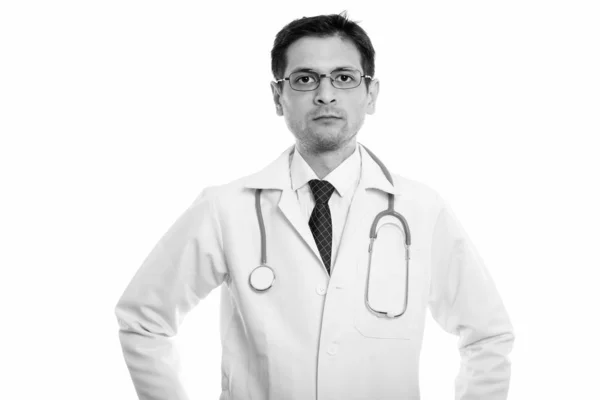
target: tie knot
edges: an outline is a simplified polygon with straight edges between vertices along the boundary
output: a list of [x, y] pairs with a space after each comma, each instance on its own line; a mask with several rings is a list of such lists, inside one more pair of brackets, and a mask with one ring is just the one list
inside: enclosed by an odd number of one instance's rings
[[329, 199], [333, 193], [335, 189], [333, 185], [327, 181], [314, 179], [308, 182], [314, 197], [316, 204], [324, 203], [328, 203]]

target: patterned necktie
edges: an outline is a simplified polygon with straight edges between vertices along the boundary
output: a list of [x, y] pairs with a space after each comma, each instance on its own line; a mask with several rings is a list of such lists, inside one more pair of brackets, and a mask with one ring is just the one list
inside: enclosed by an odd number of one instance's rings
[[328, 273], [330, 275], [330, 268], [332, 248], [332, 223], [331, 214], [328, 202], [335, 188], [328, 181], [313, 179], [308, 182], [314, 197], [316, 203], [309, 220], [309, 225], [321, 256]]

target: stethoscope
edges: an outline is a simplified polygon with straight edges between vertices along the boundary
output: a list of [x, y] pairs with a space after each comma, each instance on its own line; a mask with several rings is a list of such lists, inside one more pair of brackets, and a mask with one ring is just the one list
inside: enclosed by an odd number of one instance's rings
[[[393, 319], [402, 316], [406, 311], [408, 304], [409, 276], [409, 267], [411, 236], [408, 224], [405, 218], [400, 214], [394, 210], [394, 195], [388, 192], [388, 209], [380, 212], [375, 218], [370, 229], [369, 259], [365, 292], [365, 304], [368, 310], [378, 317]], [[397, 218], [401, 223], [403, 227], [406, 266], [404, 308], [398, 315], [390, 311], [387, 312], [374, 309], [369, 302], [369, 285], [371, 273], [371, 262], [373, 254], [374, 243], [377, 238], [377, 226], [380, 219], [385, 216], [391, 216]], [[252, 271], [249, 276], [249, 285], [256, 293], [263, 293], [270, 289], [275, 281], [276, 277], [273, 269], [267, 265], [266, 246], [266, 237], [261, 207], [260, 202], [262, 189], [258, 188], [255, 194], [255, 206], [259, 224], [261, 237], [261, 264]], [[388, 181], [393, 185], [393, 180], [388, 170], [378, 158], [368, 149], [363, 144], [362, 146], [381, 168]]]

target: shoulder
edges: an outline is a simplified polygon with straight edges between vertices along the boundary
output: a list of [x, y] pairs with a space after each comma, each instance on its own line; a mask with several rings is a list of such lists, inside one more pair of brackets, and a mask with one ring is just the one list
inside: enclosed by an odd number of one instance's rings
[[421, 202], [425, 204], [429, 204], [434, 205], [438, 203], [441, 195], [437, 191], [427, 184], [413, 179], [408, 178], [398, 174], [392, 173], [392, 177], [394, 182], [394, 186], [398, 189], [400, 197], [404, 200]]
[[213, 209], [231, 209], [231, 207], [237, 207], [241, 202], [245, 202], [254, 196], [255, 191], [247, 187], [247, 180], [251, 175], [245, 176], [226, 183], [210, 185], [203, 187], [196, 197], [193, 204], [206, 203], [210, 203]]

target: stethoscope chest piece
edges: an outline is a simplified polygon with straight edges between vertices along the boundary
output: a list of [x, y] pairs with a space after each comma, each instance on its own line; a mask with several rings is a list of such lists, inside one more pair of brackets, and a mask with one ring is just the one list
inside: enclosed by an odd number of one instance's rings
[[251, 273], [249, 277], [249, 281], [250, 287], [254, 290], [258, 292], [263, 292], [267, 290], [272, 286], [275, 279], [275, 275], [273, 269], [266, 265], [260, 265], [254, 269]]

